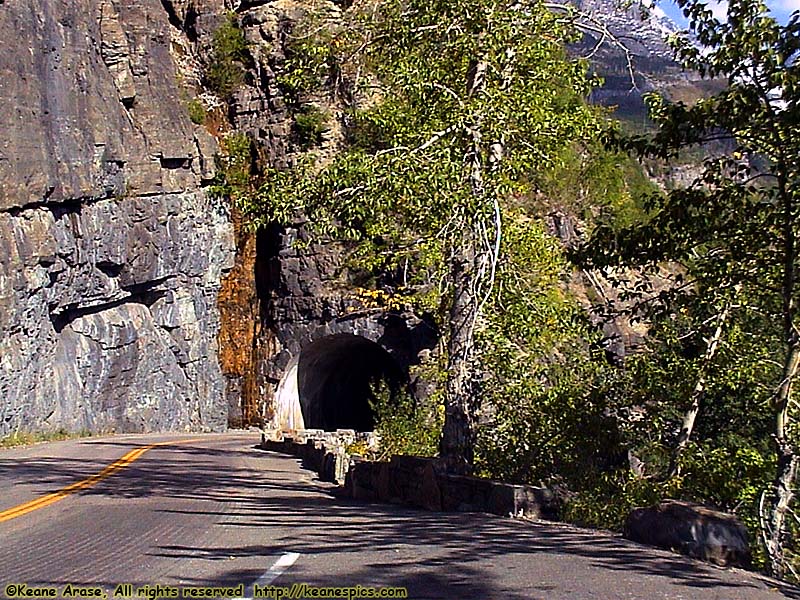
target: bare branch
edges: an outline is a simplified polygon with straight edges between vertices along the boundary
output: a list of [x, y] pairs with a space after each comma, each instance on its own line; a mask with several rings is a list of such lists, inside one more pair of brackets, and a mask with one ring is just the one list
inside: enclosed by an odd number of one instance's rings
[[387, 154], [407, 151], [410, 154], [415, 154], [423, 151], [435, 144], [449, 134], [453, 132], [458, 128], [459, 124], [454, 124], [441, 131], [435, 132], [431, 135], [431, 137], [418, 147], [410, 149], [406, 146], [399, 146], [382, 150], [376, 152], [376, 156], [381, 156]]
[[[569, 17], [559, 22], [570, 25], [585, 33], [599, 34], [601, 42], [610, 41], [611, 45], [621, 50], [625, 57], [627, 69], [631, 84], [631, 91], [638, 90], [633, 62], [633, 54], [620, 38], [611, 32], [604, 23], [592, 15], [582, 11], [576, 11], [572, 5], [555, 2], [543, 2], [544, 7], [553, 12], [561, 13]], [[598, 43], [590, 54], [591, 57], [598, 51], [600, 43]]]

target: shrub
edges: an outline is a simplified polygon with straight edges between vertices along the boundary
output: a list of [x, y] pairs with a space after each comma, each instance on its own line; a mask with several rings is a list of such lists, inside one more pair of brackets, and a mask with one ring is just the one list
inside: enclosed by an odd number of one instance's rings
[[327, 123], [330, 116], [327, 112], [314, 105], [309, 104], [303, 106], [295, 116], [294, 127], [294, 131], [298, 141], [305, 150], [318, 145], [322, 142], [322, 134], [330, 129]]
[[214, 195], [220, 197], [228, 197], [235, 203], [240, 202], [249, 195], [252, 189], [253, 147], [251, 139], [244, 133], [229, 133], [220, 140], [221, 152], [217, 157], [218, 171], [216, 181], [209, 191]]
[[191, 100], [187, 103], [187, 110], [191, 121], [198, 125], [203, 125], [205, 122], [207, 113], [205, 107], [199, 99], [196, 98]]
[[372, 384], [373, 395], [372, 406], [375, 416], [376, 424], [375, 429], [380, 439], [377, 460], [387, 459], [393, 455], [434, 456], [438, 453], [438, 444], [443, 422], [443, 406], [434, 402], [420, 403], [407, 391], [390, 387], [384, 380]]
[[213, 37], [212, 59], [205, 72], [205, 82], [208, 87], [223, 98], [229, 99], [237, 88], [244, 82], [245, 68], [251, 62], [247, 42], [240, 28], [235, 13], [229, 13], [222, 25], [218, 28]]

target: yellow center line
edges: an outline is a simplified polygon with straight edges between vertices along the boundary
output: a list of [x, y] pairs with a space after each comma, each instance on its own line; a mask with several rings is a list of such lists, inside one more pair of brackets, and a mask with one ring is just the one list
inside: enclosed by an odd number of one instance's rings
[[200, 438], [160, 442], [132, 450], [99, 472], [85, 479], [69, 485], [57, 491], [0, 512], [0, 522], [8, 521], [57, 502], [73, 494], [91, 487], [115, 473], [131, 464], [151, 449], [162, 446], [184, 444], [203, 440]]

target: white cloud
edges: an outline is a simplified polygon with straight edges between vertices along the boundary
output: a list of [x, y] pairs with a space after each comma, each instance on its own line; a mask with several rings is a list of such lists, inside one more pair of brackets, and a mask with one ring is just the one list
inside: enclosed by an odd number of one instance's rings
[[713, 12], [714, 17], [721, 21], [727, 21], [727, 16], [728, 2], [724, 0], [720, 1], [712, 1], [707, 4], [708, 8]]
[[[796, 10], [800, 10], [800, 0], [767, 0], [767, 5], [779, 21], [785, 22], [785, 17]], [[712, 11], [714, 17], [721, 21], [725, 21], [727, 17], [728, 0], [710, 0], [707, 4], [708, 8]]]
[[800, 10], [800, 0], [776, 0], [767, 3], [772, 9], [783, 12], [790, 13], [795, 11]]

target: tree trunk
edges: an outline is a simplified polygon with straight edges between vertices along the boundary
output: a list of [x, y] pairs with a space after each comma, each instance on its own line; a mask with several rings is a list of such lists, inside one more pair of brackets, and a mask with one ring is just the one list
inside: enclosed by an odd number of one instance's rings
[[450, 471], [466, 473], [471, 470], [475, 437], [474, 418], [475, 394], [473, 361], [474, 347], [474, 329], [479, 303], [474, 293], [475, 264], [477, 252], [472, 239], [465, 239], [460, 249], [454, 251], [450, 267], [453, 289], [453, 295], [449, 318], [450, 329], [447, 344], [448, 353], [445, 408], [445, 417], [440, 445], [440, 455]]
[[[474, 344], [474, 333], [480, 307], [478, 292], [485, 269], [481, 265], [481, 244], [477, 221], [481, 212], [479, 206], [484, 199], [484, 188], [482, 150], [482, 137], [479, 116], [475, 122], [465, 127], [465, 135], [470, 141], [465, 160], [466, 175], [476, 206], [467, 208], [462, 220], [461, 242], [454, 245], [449, 261], [453, 294], [449, 318], [450, 327], [447, 348], [448, 353], [445, 410], [445, 418], [440, 445], [440, 456], [450, 472], [471, 473], [474, 455], [475, 435], [475, 417], [479, 404], [478, 391], [475, 385]], [[470, 97], [482, 92], [485, 86], [488, 63], [482, 59], [473, 62], [467, 74], [466, 91]]]
[[[795, 287], [796, 251], [793, 195], [788, 189], [786, 178], [779, 174], [778, 181], [779, 196], [783, 209], [782, 230], [784, 255], [783, 263], [782, 302], [783, 332], [786, 348], [781, 381], [774, 395], [776, 456], [777, 468], [772, 490], [772, 505], [769, 529], [765, 538], [772, 574], [781, 579], [788, 569], [784, 548], [787, 536], [786, 516], [794, 496], [793, 488], [797, 474], [798, 460], [788, 430], [793, 380], [800, 364], [800, 336], [795, 325], [795, 306], [794, 297]], [[779, 173], [786, 173], [785, 164], [779, 163]]]
[[766, 540], [767, 550], [770, 559], [772, 574], [779, 578], [783, 578], [787, 571], [784, 549], [786, 538], [786, 516], [794, 496], [793, 488], [797, 473], [798, 461], [793, 445], [788, 437], [789, 407], [791, 396], [792, 382], [800, 365], [800, 345], [796, 339], [787, 352], [783, 372], [783, 378], [776, 394], [775, 406], [776, 412], [776, 427], [775, 434], [777, 449], [777, 471], [773, 486], [773, 498], [769, 532]]
[[668, 474], [668, 479], [680, 475], [680, 467], [679, 460], [682, 453], [691, 438], [705, 390], [708, 368], [719, 346], [730, 308], [728, 303], [718, 317], [717, 326], [704, 355], [699, 376], [691, 395], [690, 406], [684, 417], [678, 441], [672, 453]]

